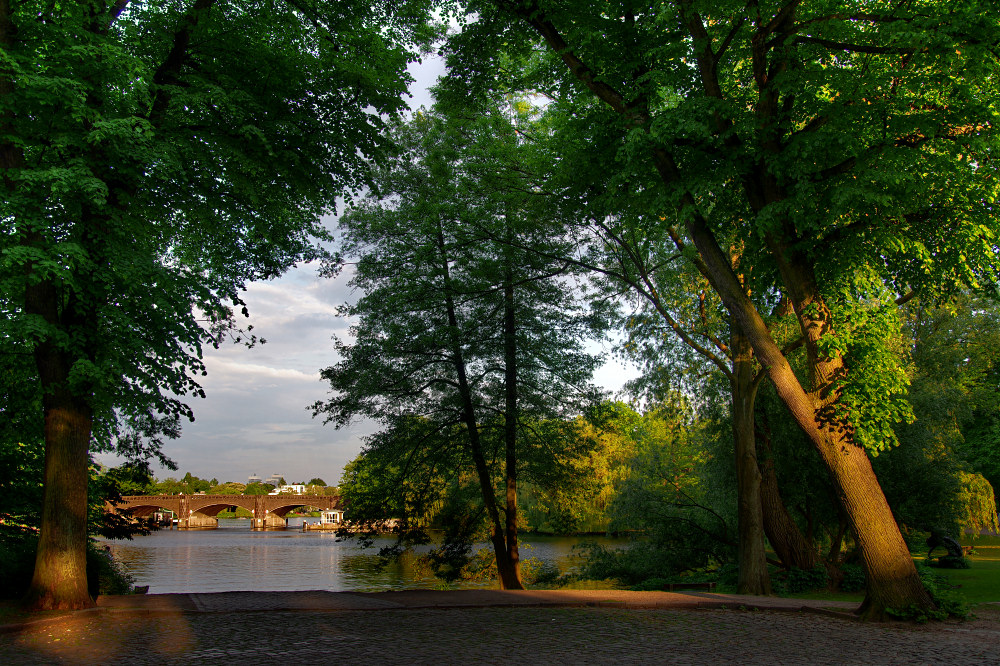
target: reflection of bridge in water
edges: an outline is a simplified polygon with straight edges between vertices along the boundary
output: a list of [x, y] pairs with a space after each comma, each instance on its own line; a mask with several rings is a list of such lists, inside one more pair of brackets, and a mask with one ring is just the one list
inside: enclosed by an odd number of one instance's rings
[[220, 512], [240, 507], [252, 512], [252, 529], [284, 528], [287, 523], [285, 515], [293, 509], [308, 506], [323, 510], [337, 510], [342, 512], [341, 499], [338, 495], [294, 495], [290, 494], [268, 495], [180, 495], [123, 496], [121, 502], [115, 507], [116, 511], [127, 513], [136, 518], [145, 518], [158, 511], [171, 510], [177, 518], [177, 527], [182, 529], [195, 528], [218, 528], [217, 516]]

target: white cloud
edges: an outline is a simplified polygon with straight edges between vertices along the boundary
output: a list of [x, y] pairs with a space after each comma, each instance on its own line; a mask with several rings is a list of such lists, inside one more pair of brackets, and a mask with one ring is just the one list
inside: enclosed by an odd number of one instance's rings
[[[268, 342], [250, 349], [236, 343], [204, 351], [208, 376], [200, 379], [208, 398], [192, 402], [197, 421], [185, 425], [180, 439], [166, 444], [165, 453], [179, 464], [179, 475], [189, 472], [203, 478], [243, 481], [251, 474], [281, 473], [289, 481], [320, 477], [332, 484], [339, 480], [344, 464], [359, 454], [364, 436], [376, 431], [373, 423], [363, 422], [342, 430], [322, 425], [322, 419], [313, 419], [306, 406], [327, 396], [328, 389], [319, 378], [319, 370], [336, 362], [331, 336], [347, 337], [348, 322], [336, 316], [337, 307], [354, 297], [348, 285], [350, 270], [331, 280], [318, 277], [316, 265], [302, 265], [274, 281], [250, 284], [244, 298], [251, 316], [243, 323]], [[445, 69], [440, 58], [431, 57], [412, 72], [417, 79], [410, 108], [432, 104], [427, 89]], [[602, 384], [616, 391], [631, 373], [612, 360], [599, 374]], [[111, 456], [97, 456], [104, 464], [118, 464]], [[159, 471], [160, 479], [174, 474], [166, 470]], [[332, 228], [335, 222], [329, 217], [326, 225]]]

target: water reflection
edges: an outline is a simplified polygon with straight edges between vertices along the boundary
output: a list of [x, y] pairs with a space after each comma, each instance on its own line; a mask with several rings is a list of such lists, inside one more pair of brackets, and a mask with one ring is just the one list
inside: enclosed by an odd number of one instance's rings
[[[332, 533], [301, 530], [302, 518], [289, 518], [289, 529], [276, 531], [251, 531], [248, 519], [221, 520], [217, 530], [162, 530], [124, 542], [109, 542], [113, 553], [135, 578], [138, 585], [149, 585], [149, 593], [179, 593], [235, 591], [325, 590], [336, 591], [373, 591], [412, 588], [430, 588], [440, 585], [440, 580], [406, 562], [390, 565], [379, 571], [377, 548], [361, 549], [353, 542], [338, 541]], [[535, 557], [554, 564], [564, 573], [574, 567], [573, 547], [585, 539], [578, 538], [529, 536], [523, 542], [522, 558]], [[469, 582], [468, 587], [480, 586]]]

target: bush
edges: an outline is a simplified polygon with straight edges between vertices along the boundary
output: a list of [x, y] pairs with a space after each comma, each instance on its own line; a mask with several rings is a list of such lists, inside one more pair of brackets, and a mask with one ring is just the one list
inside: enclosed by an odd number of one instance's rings
[[627, 548], [607, 548], [598, 544], [590, 543], [581, 544], [583, 563], [579, 574], [579, 578], [599, 580], [613, 579], [622, 585], [630, 587], [641, 584], [648, 580], [660, 578], [673, 581], [686, 572], [703, 569], [703, 564], [700, 559], [694, 562], [680, 563], [676, 553], [665, 549], [659, 544], [648, 542], [636, 542]]
[[522, 581], [525, 585], [542, 586], [558, 586], [562, 580], [562, 578], [559, 568], [551, 562], [535, 557], [531, 557], [521, 561], [521, 575]]
[[18, 599], [24, 596], [27, 590], [33, 574], [37, 544], [37, 537], [30, 534], [5, 533], [0, 536], [0, 597], [7, 599]]
[[829, 576], [825, 566], [819, 565], [809, 570], [804, 570], [792, 567], [785, 574], [781, 586], [782, 593], [787, 594], [792, 594], [825, 588], [829, 585]]
[[855, 564], [843, 564], [841, 570], [843, 576], [838, 589], [843, 592], [855, 592], [864, 590], [866, 586], [866, 575], [862, 566]]
[[88, 585], [91, 596], [96, 599], [99, 595], [117, 595], [132, 594], [134, 590], [134, 579], [105, 547], [94, 542], [88, 543], [87, 560]]
[[901, 609], [887, 608], [886, 612], [895, 617], [922, 623], [932, 620], [941, 621], [950, 618], [964, 619], [968, 617], [970, 610], [969, 604], [963, 596], [953, 591], [946, 576], [937, 573], [927, 565], [917, 564], [917, 570], [923, 584], [938, 609], [931, 611], [925, 611], [913, 606]]

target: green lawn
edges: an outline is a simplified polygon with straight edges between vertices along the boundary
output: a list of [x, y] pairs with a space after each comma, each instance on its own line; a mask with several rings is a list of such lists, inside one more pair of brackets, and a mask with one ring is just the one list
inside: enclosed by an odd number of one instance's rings
[[956, 570], [948, 569], [937, 569], [937, 571], [946, 576], [952, 585], [957, 586], [956, 591], [960, 593], [971, 603], [1000, 602], [1000, 540], [996, 537], [981, 537], [974, 542], [975, 553], [969, 556], [971, 567], [967, 569]]

